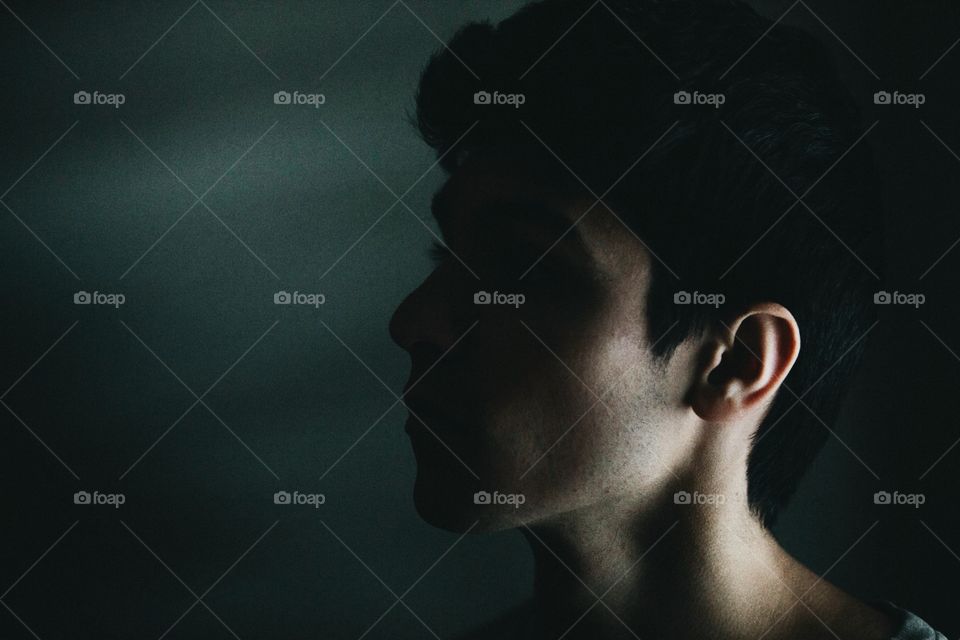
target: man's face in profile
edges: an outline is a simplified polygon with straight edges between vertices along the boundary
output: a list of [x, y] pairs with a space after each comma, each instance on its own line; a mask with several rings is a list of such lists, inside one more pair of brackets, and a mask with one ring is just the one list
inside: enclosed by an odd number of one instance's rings
[[[458, 532], [520, 528], [534, 555], [533, 599], [473, 637], [861, 639], [938, 637], [909, 612], [863, 602], [819, 576], [781, 546], [771, 530], [832, 430], [864, 344], [878, 320], [872, 296], [881, 277], [869, 265], [882, 263], [881, 188], [865, 138], [877, 123], [867, 127], [827, 48], [813, 35], [762, 16], [741, 1], [534, 1], [503, 22], [471, 22], [429, 60], [417, 87], [415, 125], [450, 177], [434, 199], [434, 214], [443, 237], [435, 269], [397, 308], [390, 325], [392, 338], [412, 357], [404, 398], [417, 469], [415, 504], [428, 523]], [[491, 92], [524, 101], [490, 101]]]
[[[602, 204], [552, 190], [515, 162], [473, 158], [456, 171], [434, 200], [434, 214], [450, 252], [441, 255], [434, 271], [398, 308], [391, 322], [391, 335], [411, 356], [412, 368], [405, 400], [411, 411], [407, 424], [418, 467], [414, 497], [419, 513], [433, 524], [457, 531], [479, 521], [478, 529], [492, 530], [535, 522], [600, 502], [626, 499], [634, 505], [666, 490], [662, 481], [679, 445], [670, 439], [671, 412], [680, 413], [683, 376], [666, 374], [665, 365], [653, 361], [645, 319], [645, 300], [650, 274], [650, 256], [640, 241]], [[475, 504], [474, 493], [523, 494], [502, 504]], [[477, 292], [488, 292], [492, 299], [476, 298]]]

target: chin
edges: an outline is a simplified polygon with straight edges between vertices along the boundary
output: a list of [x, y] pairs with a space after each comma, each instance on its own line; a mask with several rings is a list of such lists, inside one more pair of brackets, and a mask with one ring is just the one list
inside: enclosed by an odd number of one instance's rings
[[453, 479], [446, 474], [437, 474], [418, 468], [413, 495], [415, 508], [419, 516], [430, 525], [453, 532], [464, 532], [477, 520], [476, 508], [472, 501], [472, 487], [461, 478]]
[[[415, 430], [411, 437], [417, 470], [413, 494], [416, 511], [423, 520], [435, 527], [454, 532], [492, 532], [518, 527], [525, 523], [530, 505], [497, 504], [495, 492], [488, 492], [477, 478], [433, 436]], [[470, 448], [460, 446], [461, 456], [470, 459], [468, 463], [481, 478], [491, 473], [485, 468], [478, 456], [471, 458], [465, 454]]]
[[458, 483], [448, 478], [436, 477], [418, 470], [417, 478], [414, 489], [414, 502], [417, 513], [426, 522], [432, 526], [452, 532], [461, 533], [469, 530], [473, 533], [493, 532], [515, 528], [525, 523], [525, 509], [505, 505], [477, 504], [475, 500], [476, 489], [473, 482], [467, 483]]
[[[434, 500], [432, 496], [427, 498], [421, 496], [415, 491], [414, 501], [417, 513], [423, 521], [434, 527], [456, 533], [461, 533], [468, 530], [475, 520], [470, 518], [471, 514], [461, 510], [453, 509], [450, 505]], [[476, 527], [472, 530], [476, 531]]]

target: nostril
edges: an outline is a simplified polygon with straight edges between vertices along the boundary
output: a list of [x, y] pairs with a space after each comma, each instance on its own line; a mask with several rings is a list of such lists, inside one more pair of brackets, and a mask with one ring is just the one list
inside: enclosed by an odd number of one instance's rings
[[409, 350], [412, 365], [411, 376], [411, 380], [416, 380], [433, 370], [435, 374], [434, 366], [442, 359], [447, 359], [451, 354], [445, 355], [446, 351], [438, 345], [432, 344], [428, 342], [420, 341], [414, 343]]
[[467, 328], [471, 319], [464, 316], [464, 304], [459, 300], [472, 299], [472, 293], [468, 296], [458, 292], [463, 286], [439, 269], [434, 272], [402, 301], [394, 312], [389, 324], [389, 331], [392, 341], [410, 353], [415, 343], [422, 342], [443, 350], [450, 348], [461, 336]]

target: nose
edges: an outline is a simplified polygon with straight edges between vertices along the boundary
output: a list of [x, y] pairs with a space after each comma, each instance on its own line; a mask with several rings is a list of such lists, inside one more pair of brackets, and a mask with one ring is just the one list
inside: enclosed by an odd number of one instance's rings
[[389, 330], [392, 340], [411, 355], [415, 349], [427, 347], [434, 351], [438, 350], [445, 351], [451, 347], [459, 337], [457, 315], [456, 309], [463, 308], [454, 298], [456, 289], [442, 273], [442, 268], [435, 271], [417, 288], [408, 295], [396, 309], [389, 323]]

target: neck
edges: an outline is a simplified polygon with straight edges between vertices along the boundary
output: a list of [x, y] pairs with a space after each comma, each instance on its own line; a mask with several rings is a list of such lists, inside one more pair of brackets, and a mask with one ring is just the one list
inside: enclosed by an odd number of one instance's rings
[[[743, 638], [834, 637], [834, 630], [853, 628], [854, 632], [841, 637], [863, 637], [864, 627], [882, 637], [886, 622], [877, 613], [816, 576], [784, 551], [747, 507], [745, 478], [742, 483], [672, 483], [642, 496], [621, 496], [543, 521], [523, 530], [535, 554], [535, 605], [539, 627], [546, 637], [573, 640], [580, 638]], [[674, 495], [677, 490], [689, 491], [692, 504], [677, 504]], [[700, 472], [689, 477], [720, 477]]]

